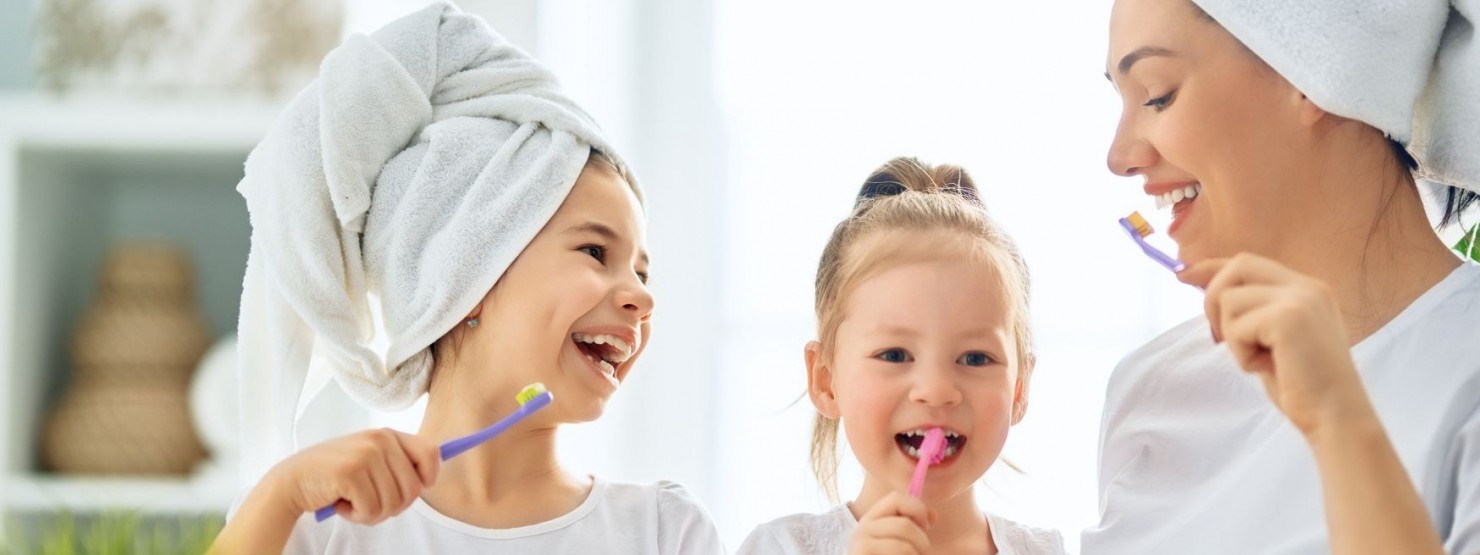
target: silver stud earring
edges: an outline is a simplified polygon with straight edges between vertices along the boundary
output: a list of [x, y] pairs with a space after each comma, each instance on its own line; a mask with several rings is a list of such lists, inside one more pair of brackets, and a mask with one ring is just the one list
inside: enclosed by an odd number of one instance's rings
[[469, 328], [476, 328], [479, 324], [479, 319], [475, 317], [476, 318], [471, 318], [467, 320], [467, 324]]

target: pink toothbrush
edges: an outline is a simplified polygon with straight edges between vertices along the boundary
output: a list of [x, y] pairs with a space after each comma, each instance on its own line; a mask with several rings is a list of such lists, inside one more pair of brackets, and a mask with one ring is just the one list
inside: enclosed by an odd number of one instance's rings
[[916, 468], [909, 486], [909, 494], [914, 497], [919, 498], [922, 492], [928, 466], [939, 463], [945, 456], [946, 441], [944, 431], [937, 427], [927, 431], [918, 452], [919, 457]]

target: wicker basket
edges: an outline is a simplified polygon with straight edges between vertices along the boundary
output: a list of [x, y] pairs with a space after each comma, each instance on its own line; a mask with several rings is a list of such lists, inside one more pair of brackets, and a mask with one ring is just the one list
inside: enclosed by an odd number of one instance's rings
[[56, 406], [42, 435], [42, 450], [46, 466], [58, 472], [90, 474], [187, 474], [206, 453], [193, 429], [188, 404], [188, 391], [192, 372], [209, 343], [207, 327], [193, 301], [193, 280], [186, 256], [180, 250], [166, 245], [128, 244], [114, 248], [105, 264], [97, 298], [81, 318], [72, 344], [73, 382]]

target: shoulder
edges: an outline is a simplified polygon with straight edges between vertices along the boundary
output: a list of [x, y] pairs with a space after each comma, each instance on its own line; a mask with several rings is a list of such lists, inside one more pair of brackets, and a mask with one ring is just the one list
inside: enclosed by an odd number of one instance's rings
[[741, 555], [756, 555], [778, 553], [790, 554], [795, 553], [840, 553], [846, 549], [848, 537], [856, 523], [844, 504], [824, 513], [801, 513], [784, 516], [759, 525], [746, 539], [737, 553]]
[[1058, 555], [1067, 553], [1064, 547], [1062, 535], [1058, 530], [1029, 526], [989, 513], [987, 517], [991, 528], [991, 534], [1001, 554], [1008, 555]]
[[716, 527], [708, 512], [700, 501], [682, 485], [669, 481], [658, 481], [646, 484], [612, 482], [605, 484], [605, 494], [613, 509], [622, 511], [628, 521], [651, 518], [648, 522], [655, 522], [659, 552], [664, 553], [723, 553], [724, 549]]

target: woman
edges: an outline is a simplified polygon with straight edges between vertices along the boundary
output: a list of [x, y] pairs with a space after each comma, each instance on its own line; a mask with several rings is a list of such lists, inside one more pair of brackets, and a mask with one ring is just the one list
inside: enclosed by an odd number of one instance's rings
[[1170, 233], [1188, 267], [1178, 279], [1206, 289], [1205, 314], [1171, 330], [1126, 358], [1111, 377], [1102, 427], [1100, 486], [1101, 522], [1083, 536], [1085, 553], [1476, 553], [1480, 543], [1480, 265], [1460, 260], [1430, 228], [1414, 173], [1444, 184], [1438, 195], [1448, 225], [1475, 199], [1480, 180], [1480, 48], [1470, 35], [1480, 2], [1406, 3], [1402, 8], [1367, 0], [1237, 2], [1218, 0], [1117, 0], [1112, 14], [1107, 75], [1124, 101], [1122, 119], [1107, 160], [1114, 173], [1143, 180], [1145, 193], [1173, 201]]

